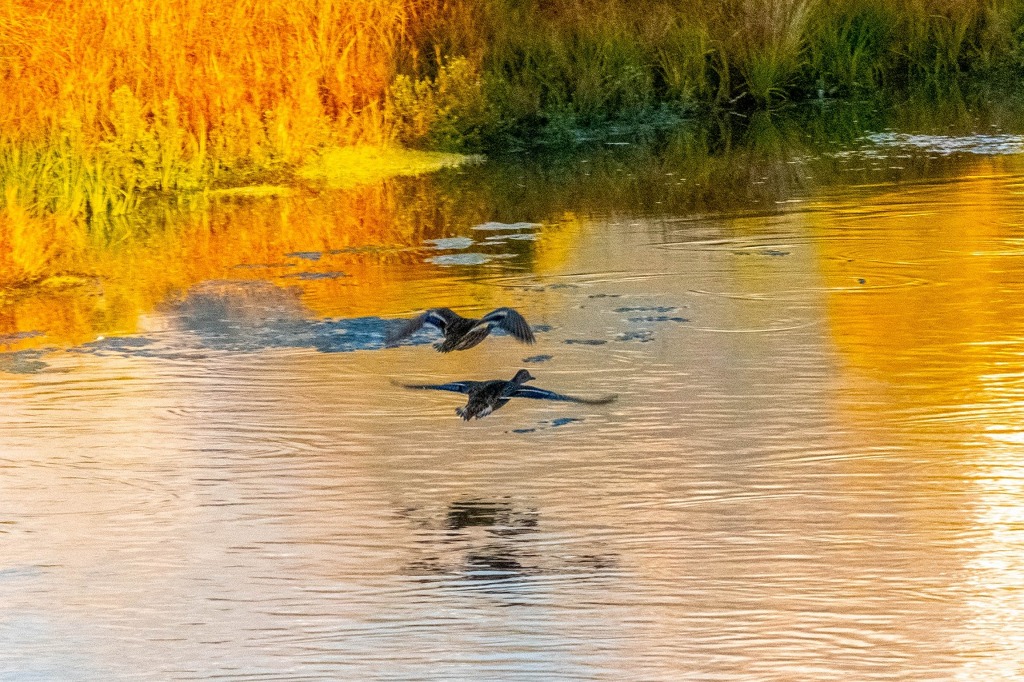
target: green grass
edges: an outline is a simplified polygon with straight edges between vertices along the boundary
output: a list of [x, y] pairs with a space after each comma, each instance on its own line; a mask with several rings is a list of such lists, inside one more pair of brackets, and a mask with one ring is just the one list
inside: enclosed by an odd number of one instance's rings
[[[574, 139], [567, 131], [642, 120], [667, 107], [679, 113], [719, 107], [745, 109], [770, 108], [786, 102], [823, 96], [862, 96], [928, 82], [940, 85], [963, 79], [991, 78], [995, 73], [1019, 73], [1024, 65], [1024, 0], [830, 0], [698, 0], [683, 7], [667, 0], [639, 3], [620, 0], [483, 0], [461, 3], [433, 0], [434, 13], [424, 15], [414, 57], [399, 66], [403, 73], [392, 92], [402, 111], [395, 121], [401, 140], [427, 148], [488, 148], [514, 139]], [[454, 80], [448, 70], [457, 62], [461, 76]], [[445, 82], [456, 85], [441, 97]]]

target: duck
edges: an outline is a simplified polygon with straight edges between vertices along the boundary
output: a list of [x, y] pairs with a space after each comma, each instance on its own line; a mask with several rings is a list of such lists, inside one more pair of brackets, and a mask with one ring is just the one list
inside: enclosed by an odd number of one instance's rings
[[519, 397], [597, 405], [612, 403], [618, 397], [614, 395], [596, 399], [582, 398], [524, 385], [528, 382], [536, 379], [527, 369], [520, 369], [511, 380], [467, 381], [456, 381], [443, 384], [397, 384], [405, 388], [415, 389], [449, 391], [468, 395], [468, 403], [463, 407], [456, 408], [455, 413], [466, 421], [483, 418], [508, 403], [510, 399]]
[[386, 346], [393, 347], [426, 325], [432, 325], [441, 331], [444, 338], [434, 346], [438, 351], [444, 353], [472, 348], [484, 340], [495, 327], [504, 330], [523, 343], [532, 344], [536, 341], [533, 332], [524, 317], [514, 309], [507, 307], [500, 307], [478, 319], [462, 317], [448, 308], [436, 308], [427, 310], [390, 333], [386, 340]]

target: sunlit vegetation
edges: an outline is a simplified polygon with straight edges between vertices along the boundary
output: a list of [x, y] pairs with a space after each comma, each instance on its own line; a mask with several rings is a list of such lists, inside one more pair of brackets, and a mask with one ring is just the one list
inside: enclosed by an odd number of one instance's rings
[[[19, 245], [29, 234], [34, 243], [68, 241], [57, 237], [74, 231], [72, 242], [82, 243], [108, 231], [120, 216], [138, 214], [149, 197], [257, 185], [264, 188], [292, 181], [296, 169], [322, 158], [325, 150], [356, 144], [384, 146], [393, 139], [385, 120], [385, 95], [397, 72], [398, 54], [409, 47], [408, 35], [417, 7], [401, 0], [305, 0], [261, 3], [196, 0], [156, 4], [142, 0], [65, 2], [0, 0], [0, 161], [0, 283], [24, 282], [63, 271], [68, 248], [51, 243], [29, 247]], [[379, 155], [348, 154], [346, 178], [379, 176]], [[422, 171], [431, 159], [388, 153], [389, 172]]]
[[178, 2], [0, 0], [0, 284], [7, 286], [91, 273], [83, 252], [114, 240], [142, 239], [153, 219], [152, 206], [195, 207], [212, 194], [250, 198], [281, 196], [300, 188], [348, 187], [396, 173], [416, 173], [458, 162], [454, 156], [405, 156], [402, 147], [440, 152], [479, 151], [530, 144], [576, 142], [589, 130], [665, 126], [699, 109], [759, 110], [790, 100], [868, 93], [923, 81], [944, 87], [966, 74], [974, 78], [1020, 68], [1024, 0], [911, 0], [899, 4], [870, 0], [759, 0], [627, 2], [623, 0], [278, 0], [182, 0]]
[[411, 153], [400, 148], [361, 145], [326, 149], [310, 158], [297, 171], [298, 177], [311, 181], [320, 181], [330, 188], [339, 189], [372, 183], [398, 175], [417, 175], [458, 166], [475, 159], [463, 155], [441, 152], [431, 152]]

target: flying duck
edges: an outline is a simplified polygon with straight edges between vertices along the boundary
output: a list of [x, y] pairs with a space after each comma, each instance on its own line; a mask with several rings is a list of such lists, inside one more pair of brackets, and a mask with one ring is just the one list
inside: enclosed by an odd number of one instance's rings
[[480, 319], [464, 318], [447, 308], [430, 309], [415, 318], [411, 319], [387, 336], [386, 346], [393, 346], [403, 339], [413, 334], [425, 325], [429, 324], [439, 329], [445, 338], [434, 346], [440, 353], [467, 349], [477, 345], [487, 337], [493, 327], [497, 327], [509, 333], [519, 341], [529, 344], [535, 343], [535, 337], [529, 325], [522, 315], [512, 308], [502, 307], [489, 312]]
[[535, 379], [527, 369], [520, 369], [511, 380], [469, 381], [459, 381], [436, 385], [424, 384], [418, 385], [398, 384], [406, 388], [450, 391], [469, 395], [466, 406], [457, 408], [456, 413], [464, 420], [479, 419], [502, 407], [512, 398], [516, 397], [551, 400], [597, 405], [610, 403], [617, 399], [615, 395], [597, 399], [589, 399], [560, 394], [539, 388], [525, 386], [524, 384]]

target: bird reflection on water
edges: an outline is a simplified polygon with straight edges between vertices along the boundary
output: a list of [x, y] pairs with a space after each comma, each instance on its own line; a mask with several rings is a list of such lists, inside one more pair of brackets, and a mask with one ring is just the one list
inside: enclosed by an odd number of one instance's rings
[[540, 514], [535, 508], [517, 506], [509, 500], [462, 499], [450, 502], [443, 510], [428, 512], [424, 510], [408, 510], [408, 516], [421, 530], [418, 543], [423, 549], [425, 555], [409, 564], [407, 571], [424, 582], [438, 582], [450, 587], [470, 587], [474, 590], [501, 592], [522, 589], [534, 577], [571, 574], [578, 579], [597, 570], [615, 569], [618, 560], [612, 555], [599, 552], [566, 557], [564, 553], [550, 557], [537, 541], [543, 532]]

